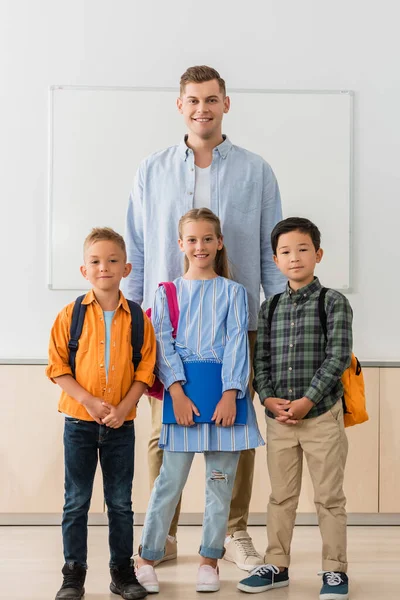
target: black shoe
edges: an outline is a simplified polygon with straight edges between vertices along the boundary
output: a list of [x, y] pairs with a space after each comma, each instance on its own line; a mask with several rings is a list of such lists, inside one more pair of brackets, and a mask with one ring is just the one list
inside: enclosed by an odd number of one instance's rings
[[80, 600], [85, 593], [84, 585], [86, 576], [86, 569], [83, 567], [74, 563], [66, 563], [62, 569], [63, 577], [63, 583], [54, 600]]
[[112, 567], [110, 570], [112, 580], [110, 585], [110, 589], [113, 593], [121, 595], [124, 600], [134, 600], [143, 598], [148, 595], [146, 589], [138, 583], [133, 565], [128, 566]]

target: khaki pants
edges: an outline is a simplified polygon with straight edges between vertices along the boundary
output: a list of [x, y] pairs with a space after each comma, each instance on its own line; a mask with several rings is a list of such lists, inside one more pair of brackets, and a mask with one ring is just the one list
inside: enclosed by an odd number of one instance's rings
[[267, 416], [267, 460], [272, 492], [268, 503], [267, 525], [268, 545], [264, 559], [266, 563], [288, 568], [290, 561], [290, 548], [301, 487], [303, 454], [305, 454], [314, 489], [314, 498], [322, 540], [322, 570], [347, 572], [347, 560], [346, 551], [347, 543], [346, 530], [347, 518], [345, 508], [346, 500], [343, 490], [344, 471], [348, 447], [347, 438], [344, 430], [342, 402], [338, 401], [329, 411], [318, 417], [304, 420], [293, 426], [282, 424]]
[[[235, 482], [232, 495], [228, 525], [228, 531], [231, 535], [236, 531], [246, 530], [253, 482], [255, 455], [255, 449], [241, 451], [236, 474]], [[161, 432], [162, 414], [162, 402], [156, 399], [149, 397], [149, 401], [151, 406], [152, 422], [152, 428], [151, 435], [148, 446], [148, 457], [150, 481], [150, 487], [152, 488], [155, 481], [159, 474], [163, 458], [163, 450], [159, 448], [158, 444]], [[176, 536], [181, 504], [181, 499], [180, 497], [169, 531], [169, 535]], [[251, 365], [253, 364], [254, 350], [256, 339], [256, 332], [252, 330], [249, 334], [249, 338]], [[251, 397], [254, 398], [254, 391], [252, 386], [253, 370], [251, 367], [250, 382]]]

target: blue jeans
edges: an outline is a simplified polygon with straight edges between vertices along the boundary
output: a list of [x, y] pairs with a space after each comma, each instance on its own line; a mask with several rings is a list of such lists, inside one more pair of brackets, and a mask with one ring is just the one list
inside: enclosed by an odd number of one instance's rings
[[96, 423], [66, 417], [64, 431], [65, 483], [65, 503], [63, 512], [62, 529], [65, 563], [73, 562], [87, 568], [87, 521], [93, 487], [94, 477], [99, 457], [102, 471], [104, 495], [108, 511], [110, 559], [110, 567], [129, 565], [133, 550], [132, 484], [134, 469], [134, 448], [135, 438], [133, 421], [126, 421], [120, 428], [114, 429]]
[[[191, 452], [176, 452], [164, 451], [163, 461], [159, 475], [155, 482], [147, 510], [141, 543], [140, 554], [146, 560], [159, 560], [164, 554], [165, 543], [171, 522], [179, 499], [187, 479], [195, 453]], [[205, 452], [206, 472], [205, 507], [204, 511], [202, 541], [199, 552], [204, 557], [215, 559], [221, 558], [224, 553], [224, 545], [230, 508], [230, 503], [240, 452], [221, 452]]]

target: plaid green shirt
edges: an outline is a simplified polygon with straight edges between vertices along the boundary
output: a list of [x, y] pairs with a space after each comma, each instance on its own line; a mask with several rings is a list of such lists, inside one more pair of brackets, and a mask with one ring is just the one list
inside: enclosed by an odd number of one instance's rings
[[[344, 393], [340, 377], [350, 364], [352, 348], [352, 310], [347, 299], [337, 291], [328, 289], [325, 300], [328, 339], [326, 343], [319, 316], [318, 303], [321, 285], [317, 277], [313, 282], [295, 292], [288, 286], [280, 298], [275, 310], [270, 328], [268, 322], [268, 313], [272, 297], [263, 303], [260, 310], [254, 364], [255, 379], [253, 383], [262, 403], [268, 396], [292, 400], [307, 396], [315, 405], [304, 418], [312, 418], [324, 413], [332, 407]], [[275, 417], [270, 411], [266, 411], [268, 416]]]

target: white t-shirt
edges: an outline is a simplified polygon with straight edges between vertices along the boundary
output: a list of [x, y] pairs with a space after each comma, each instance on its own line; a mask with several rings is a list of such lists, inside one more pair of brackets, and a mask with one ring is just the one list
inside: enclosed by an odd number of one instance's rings
[[210, 176], [211, 164], [207, 168], [201, 168], [195, 165], [195, 179], [194, 202], [194, 208], [200, 208], [205, 207], [211, 209], [211, 191]]

